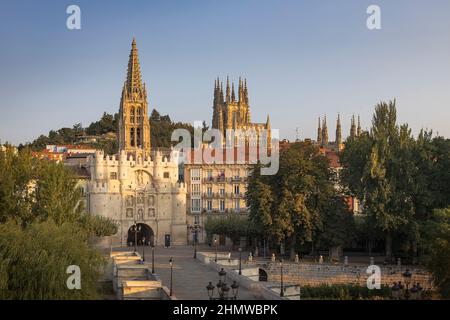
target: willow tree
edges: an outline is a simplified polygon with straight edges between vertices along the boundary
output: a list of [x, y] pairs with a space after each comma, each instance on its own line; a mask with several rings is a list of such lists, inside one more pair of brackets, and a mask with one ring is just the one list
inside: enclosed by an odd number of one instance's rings
[[[45, 222], [36, 222], [23, 227], [12, 220], [0, 225], [0, 299], [93, 299], [98, 298], [98, 280], [106, 263], [105, 259], [99, 252], [88, 245], [89, 234], [79, 225], [66, 222], [58, 226], [54, 221], [49, 220]], [[80, 268], [80, 280], [81, 288], [74, 289], [67, 285], [71, 273], [68, 267], [73, 265]]]

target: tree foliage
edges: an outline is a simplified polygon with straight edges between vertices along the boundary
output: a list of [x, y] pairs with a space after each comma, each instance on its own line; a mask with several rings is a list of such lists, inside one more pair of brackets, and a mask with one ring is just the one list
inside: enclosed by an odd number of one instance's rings
[[[78, 225], [66, 222], [59, 226], [51, 220], [44, 222], [34, 223], [24, 228], [15, 222], [11, 221], [0, 225], [0, 299], [93, 299], [98, 298], [97, 293], [98, 279], [106, 262], [100, 253], [88, 246], [88, 233]], [[73, 265], [80, 266], [81, 275], [81, 290], [69, 290], [66, 284], [67, 280], [70, 275], [66, 273], [67, 267]]]
[[431, 132], [421, 132], [415, 140], [407, 124], [397, 125], [396, 100], [387, 103], [381, 102], [375, 108], [371, 130], [354, 139], [350, 138], [346, 141], [346, 146], [341, 156], [341, 161], [344, 166], [342, 174], [342, 181], [350, 195], [358, 197], [361, 201], [368, 221], [377, 236], [385, 239], [386, 256], [390, 257], [392, 253], [392, 238], [401, 239], [409, 244], [409, 250], [416, 252], [417, 244], [420, 239], [420, 224], [428, 219], [433, 209], [447, 206], [450, 200], [449, 179], [449, 160], [450, 140], [439, 137], [431, 138]]
[[239, 216], [231, 215], [227, 217], [216, 218], [210, 217], [205, 221], [205, 230], [209, 236], [216, 234], [223, 235], [231, 239], [234, 243], [238, 243], [241, 237], [255, 237], [260, 236], [263, 230], [259, 229], [245, 217]]
[[[250, 175], [248, 188], [246, 196], [250, 212], [249, 216], [251, 221], [265, 230], [267, 236], [280, 244], [287, 243], [293, 256], [296, 244], [312, 243], [315, 238], [319, 239], [319, 235], [331, 245], [342, 244], [346, 237], [346, 231], [339, 227], [339, 219], [345, 219], [342, 214], [346, 214], [350, 220], [352, 218], [345, 209], [345, 204], [337, 196], [337, 191], [334, 184], [334, 173], [330, 170], [328, 160], [319, 151], [317, 147], [308, 142], [298, 142], [280, 152], [280, 167], [277, 174], [269, 176], [260, 176], [260, 165], [255, 166]], [[334, 220], [330, 220], [324, 225], [324, 218], [328, 218], [331, 213], [340, 216]]]
[[450, 299], [450, 207], [445, 209], [435, 209], [432, 216], [422, 227], [423, 239], [423, 249], [426, 254], [425, 259], [425, 264], [428, 269], [433, 275], [433, 280], [443, 298]]

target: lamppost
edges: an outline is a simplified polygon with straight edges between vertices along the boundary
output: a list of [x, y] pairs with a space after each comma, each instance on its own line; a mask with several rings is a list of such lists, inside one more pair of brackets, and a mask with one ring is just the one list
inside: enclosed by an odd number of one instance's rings
[[405, 295], [405, 299], [408, 300], [410, 296], [409, 285], [410, 287], [412, 276], [412, 274], [409, 269], [405, 269], [407, 270], [402, 274], [404, 281], [406, 285]]
[[172, 296], [173, 290], [173, 258], [171, 257], [169, 261], [170, 267], [170, 291], [169, 296]]
[[283, 274], [283, 259], [280, 259], [280, 263], [281, 275], [281, 284], [280, 293], [280, 297], [284, 297], [284, 291]]
[[140, 226], [138, 226], [136, 221], [134, 221], [134, 224], [133, 229], [135, 238], [134, 245], [134, 253], [138, 252], [137, 251], [137, 234], [139, 230], [140, 232]]
[[199, 227], [196, 223], [193, 227], [194, 235], [194, 257], [192, 258], [196, 259], [197, 257], [197, 246], [198, 230]]
[[400, 296], [400, 287], [398, 283], [394, 282], [394, 284], [391, 289], [392, 293], [392, 297], [394, 300], [398, 300]]
[[264, 251], [263, 249], [264, 253], [264, 259], [266, 259], [266, 239], [263, 239], [263, 243]]
[[[232, 296], [228, 298], [228, 295], [230, 288], [226, 283], [225, 281], [226, 273], [223, 268], [218, 272], [219, 276], [219, 281], [215, 287], [210, 281], [209, 283], [206, 287], [210, 300], [237, 300], [237, 298], [239, 287], [239, 285], [235, 280], [231, 286], [232, 292]], [[217, 288], [218, 297], [214, 297], [214, 290], [216, 286]]]
[[142, 257], [142, 261], [145, 262], [145, 237], [146, 236], [142, 237], [142, 254], [143, 252]]
[[217, 237], [214, 238], [215, 250], [215, 262], [217, 262], [218, 247], [217, 242]]
[[155, 272], [154, 263], [154, 251], [155, 247], [153, 243], [152, 248], [152, 274], [156, 273]]
[[238, 250], [239, 252], [239, 275], [242, 275], [242, 249], [240, 246]]

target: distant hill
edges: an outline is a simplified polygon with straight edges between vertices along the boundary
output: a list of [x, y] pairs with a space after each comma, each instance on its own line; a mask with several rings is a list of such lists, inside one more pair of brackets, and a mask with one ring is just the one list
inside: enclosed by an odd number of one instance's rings
[[[62, 145], [66, 144], [79, 145], [83, 145], [104, 150], [108, 154], [112, 154], [117, 153], [118, 148], [116, 136], [118, 128], [119, 113], [112, 115], [104, 112], [100, 120], [93, 122], [87, 127], [83, 128], [81, 123], [74, 124], [72, 128], [61, 128], [57, 130], [52, 130], [46, 135], [42, 135], [30, 143], [19, 145], [19, 149], [27, 147], [34, 151], [38, 151], [44, 149], [46, 145]], [[152, 147], [167, 148], [171, 146], [171, 135], [173, 131], [178, 128], [184, 128], [193, 133], [193, 127], [190, 123], [177, 122], [173, 122], [169, 115], [162, 115], [154, 108], [149, 119], [150, 125]]]

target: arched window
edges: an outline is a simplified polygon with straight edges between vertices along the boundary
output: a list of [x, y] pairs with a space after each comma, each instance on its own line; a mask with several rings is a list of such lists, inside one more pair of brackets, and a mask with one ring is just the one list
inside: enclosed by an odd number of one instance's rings
[[140, 147], [141, 147], [141, 132], [140, 128], [137, 128], [137, 134], [136, 132], [137, 136], [137, 146]]
[[135, 133], [134, 128], [131, 128], [130, 131], [130, 143], [133, 148], [135, 145]]
[[141, 109], [139, 106], [137, 109], [137, 123], [141, 123]]
[[133, 106], [130, 111], [130, 122], [133, 123], [135, 122], [135, 110]]

